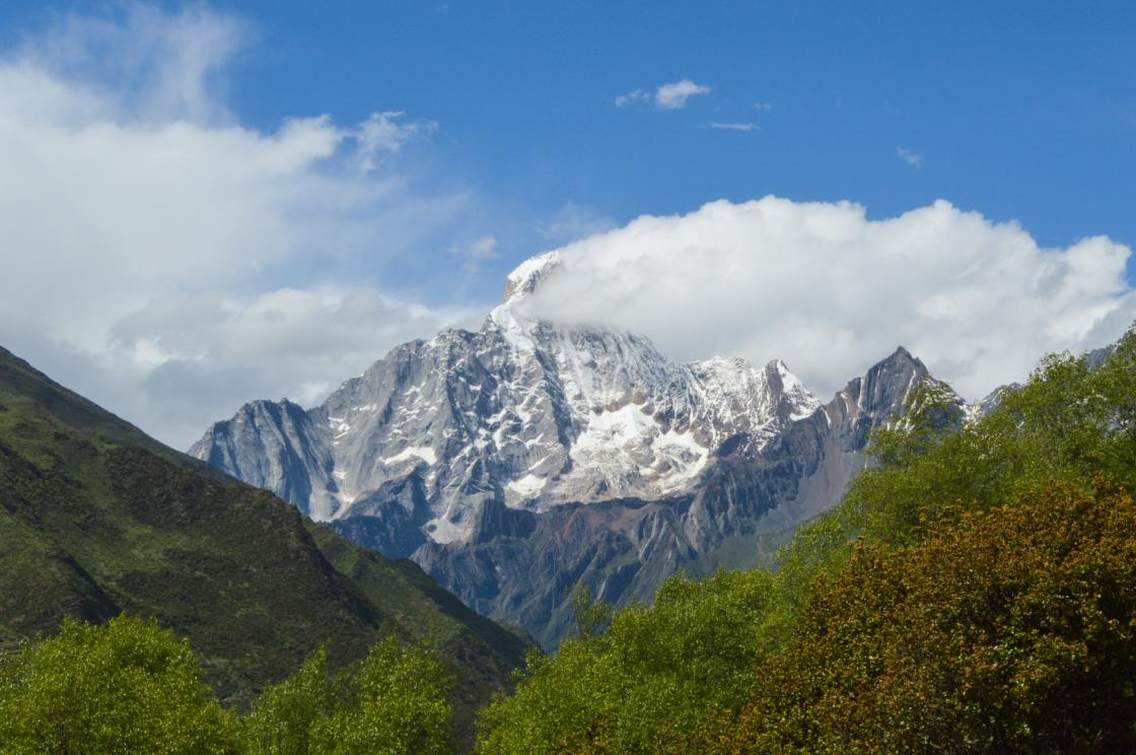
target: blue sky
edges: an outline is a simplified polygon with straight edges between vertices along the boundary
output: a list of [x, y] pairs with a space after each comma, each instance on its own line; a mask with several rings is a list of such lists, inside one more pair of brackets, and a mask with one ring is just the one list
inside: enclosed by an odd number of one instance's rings
[[[252, 30], [252, 42], [224, 74], [231, 106], [242, 120], [268, 130], [296, 114], [329, 114], [338, 122], [357, 122], [373, 111], [398, 110], [440, 125], [435, 137], [403, 158], [416, 160], [420, 181], [470, 187], [492, 198], [497, 213], [516, 227], [486, 227], [498, 240], [500, 256], [462, 290], [474, 300], [498, 290], [502, 273], [543, 243], [531, 229], [566, 205], [619, 224], [641, 214], [686, 212], [715, 197], [742, 200], [773, 193], [799, 200], [852, 200], [865, 205], [871, 217], [886, 217], [940, 198], [998, 220], [1017, 219], [1044, 245], [1061, 245], [1098, 232], [1131, 245], [1136, 239], [1132, 178], [1136, 171], [1136, 6], [1130, 3], [674, 2], [565, 3], [453, 2], [214, 2], [209, 8], [238, 16]], [[686, 78], [713, 89], [676, 112], [613, 106], [616, 96]], [[65, 4], [52, 11], [37, 3], [0, 5], [0, 24], [11, 37], [43, 25], [57, 10], [105, 12], [106, 4]], [[422, 270], [404, 264], [386, 272], [388, 280], [417, 288]], [[756, 124], [752, 132], [706, 128], [710, 122]], [[899, 158], [899, 147], [923, 157], [918, 169]]]
[[[1131, 180], [1136, 168], [1136, 7], [1130, 3], [516, 3], [437, 2], [0, 3], [0, 74], [20, 83], [0, 98], [0, 127], [11, 118], [13, 143], [47, 134], [52, 141], [0, 157], [15, 196], [66, 197], [74, 203], [0, 219], [44, 263], [26, 262], [28, 278], [8, 298], [29, 297], [0, 329], [0, 339], [179, 446], [207, 421], [259, 395], [286, 394], [308, 402], [406, 337], [427, 335], [448, 322], [473, 323], [499, 298], [504, 273], [532, 254], [650, 215], [682, 215], [720, 198], [736, 204], [772, 194], [799, 202], [855, 202], [872, 222], [945, 201], [981, 216], [988, 229], [1015, 220], [1029, 237], [1006, 243], [1056, 249], [1050, 262], [1085, 237], [1106, 235], [1113, 245], [1100, 259], [1121, 259], [1136, 241]], [[1096, 325], [1132, 293], [1131, 259], [1122, 285], [1108, 278], [1111, 262], [1069, 289], [1094, 289], [1030, 349], [1076, 348], [1116, 331]], [[769, 338], [695, 339], [757, 359], [793, 355], [793, 345]], [[210, 301], [230, 337], [240, 348], [210, 340], [187, 324]], [[950, 377], [969, 381], [986, 344], [939, 357]], [[700, 356], [685, 342], [666, 343], [671, 326], [639, 312], [627, 317], [685, 358]], [[866, 322], [847, 338], [850, 351], [919, 336], [886, 327], [878, 342], [860, 337], [879, 326]], [[87, 296], [83, 264], [116, 274], [105, 282], [106, 297]], [[852, 361], [805, 377], [827, 388], [847, 378]], [[756, 312], [737, 312], [738, 323], [707, 322], [708, 333], [751, 328]], [[663, 103], [658, 88], [682, 82], [698, 92]], [[182, 162], [151, 171], [172, 149]], [[761, 254], [752, 238], [738, 247], [751, 257]], [[819, 365], [819, 355], [801, 352], [796, 362]], [[292, 331], [267, 328], [275, 320], [294, 323]], [[123, 206], [155, 206], [131, 215]]]
[[[374, 4], [225, 3], [258, 27], [261, 42], [233, 79], [233, 94], [238, 110], [266, 128], [292, 113], [332, 113], [337, 120], [356, 121], [374, 109], [399, 109], [442, 125], [432, 156], [447, 175], [459, 176], [524, 214], [539, 216], [571, 201], [620, 222], [644, 213], [682, 213], [720, 196], [738, 201], [773, 193], [799, 200], [850, 199], [866, 205], [872, 216], [886, 216], [942, 198], [995, 219], [1017, 218], [1045, 245], [1063, 244], [1101, 232], [1131, 244], [1136, 241], [1133, 178], [1136, 173], [1136, 5], [1129, 3], [815, 3], [646, 3], [391, 2]], [[612, 107], [617, 95], [685, 78], [713, 88], [680, 111]], [[509, 258], [528, 256], [530, 241], [519, 228]], [[707, 129], [709, 122], [755, 123], [750, 132]], [[898, 146], [924, 157], [916, 170], [897, 157]]]

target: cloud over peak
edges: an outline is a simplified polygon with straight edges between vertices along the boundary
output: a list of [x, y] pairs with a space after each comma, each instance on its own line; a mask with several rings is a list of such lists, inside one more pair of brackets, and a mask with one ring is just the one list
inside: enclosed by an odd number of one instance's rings
[[1076, 353], [1116, 339], [1136, 317], [1136, 295], [1124, 277], [1129, 248], [1103, 237], [1085, 238], [1065, 248], [1044, 249], [1017, 223], [997, 223], [942, 201], [882, 220], [868, 220], [864, 207], [851, 203], [800, 203], [771, 196], [739, 204], [716, 200], [687, 215], [641, 217], [623, 227], [563, 247], [563, 272], [547, 281], [530, 301], [536, 314], [557, 321], [590, 322], [601, 312], [616, 325], [650, 335], [666, 352], [683, 359], [701, 359], [715, 354], [744, 356], [758, 363], [781, 357], [817, 391], [828, 395], [902, 343], [923, 359], [933, 371], [970, 398], [978, 398], [997, 385], [1026, 377], [1043, 353], [1068, 349]]

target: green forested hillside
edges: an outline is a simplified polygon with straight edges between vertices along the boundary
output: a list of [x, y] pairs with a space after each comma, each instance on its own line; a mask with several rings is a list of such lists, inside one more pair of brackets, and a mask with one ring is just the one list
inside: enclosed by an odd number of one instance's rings
[[1067, 355], [1048, 358], [1025, 387], [1009, 392], [995, 411], [977, 422], [962, 424], [956, 409], [928, 391], [914, 397], [908, 416], [874, 438], [875, 467], [861, 475], [839, 507], [799, 532], [781, 553], [779, 571], [721, 574], [702, 582], [673, 578], [652, 607], [632, 607], [616, 614], [605, 632], [587, 632], [547, 658], [533, 658], [514, 695], [498, 699], [480, 716], [481, 753], [814, 752], [1132, 752], [1136, 747], [1136, 512], [1130, 493], [1136, 480], [1136, 336], [1128, 335], [1099, 368]]
[[99, 622], [120, 614], [156, 618], [160, 625], [187, 639], [204, 660], [207, 681], [226, 704], [247, 704], [261, 688], [294, 672], [320, 646], [326, 644], [332, 668], [364, 656], [379, 637], [386, 635], [434, 643], [458, 679], [453, 698], [459, 721], [469, 722], [473, 708], [505, 683], [528, 643], [523, 638], [469, 611], [410, 562], [392, 562], [365, 551], [302, 518], [295, 508], [157, 443], [133, 427], [52, 381], [0, 348], [0, 647], [13, 648], [20, 640], [55, 633], [66, 616]]

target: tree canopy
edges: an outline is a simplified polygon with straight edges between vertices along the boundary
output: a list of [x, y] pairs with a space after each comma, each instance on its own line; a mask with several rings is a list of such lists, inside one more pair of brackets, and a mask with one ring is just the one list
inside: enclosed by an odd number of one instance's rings
[[427, 648], [405, 645], [392, 636], [376, 644], [360, 663], [336, 675], [328, 670], [326, 650], [321, 650], [308, 659], [295, 675], [264, 691], [243, 723], [248, 752], [276, 755], [302, 755], [310, 753], [405, 755], [429, 755], [450, 752], [452, 711], [445, 699], [452, 682], [445, 662]]
[[67, 618], [57, 636], [24, 646], [20, 651], [0, 656], [0, 742], [5, 753], [224, 753], [237, 751], [236, 721], [233, 715], [222, 709], [202, 680], [199, 664], [189, 644], [151, 622], [119, 616], [98, 627]]
[[425, 755], [452, 751], [452, 713], [447, 697], [452, 681], [447, 665], [435, 651], [389, 637], [375, 645], [363, 660], [337, 672], [329, 671], [326, 650], [316, 651], [293, 676], [265, 690], [245, 717], [222, 708], [202, 679], [201, 664], [189, 644], [151, 621], [119, 616], [99, 626], [66, 619], [59, 635], [28, 644], [16, 652], [0, 655], [0, 751], [7, 753], [237, 753], [291, 755], [312, 753]]

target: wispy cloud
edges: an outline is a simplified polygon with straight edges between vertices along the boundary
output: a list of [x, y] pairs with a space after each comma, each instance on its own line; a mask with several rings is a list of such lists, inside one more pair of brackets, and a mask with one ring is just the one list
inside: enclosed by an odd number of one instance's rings
[[645, 105], [653, 103], [655, 107], [661, 110], [676, 110], [684, 108], [691, 97], [708, 94], [712, 88], [707, 85], [699, 84], [689, 79], [683, 79], [679, 81], [663, 84], [657, 87], [654, 92], [642, 89], [636, 89], [614, 98], [614, 102], [617, 107], [622, 107], [634, 105]]
[[374, 112], [367, 120], [360, 124], [351, 134], [355, 139], [361, 167], [364, 172], [370, 172], [376, 168], [383, 156], [396, 153], [408, 142], [416, 137], [432, 134], [439, 128], [436, 122], [425, 120], [405, 122], [403, 111]]
[[758, 128], [757, 124], [750, 122], [709, 122], [707, 126], [713, 129], [726, 130], [744, 132], [749, 132]]
[[637, 89], [614, 98], [614, 102], [617, 107], [624, 107], [630, 105], [650, 103], [653, 98], [650, 92], [641, 89]]
[[538, 234], [545, 240], [560, 244], [566, 244], [581, 238], [592, 236], [609, 230], [617, 226], [614, 220], [597, 212], [590, 207], [573, 202], [567, 202], [537, 227]]
[[771, 110], [773, 106], [770, 102], [755, 102], [752, 107], [756, 111], [763, 112]]
[[496, 238], [492, 235], [485, 235], [466, 246], [451, 249], [451, 253], [464, 259], [463, 267], [466, 272], [472, 274], [477, 273], [481, 268], [482, 263], [499, 257]]
[[923, 155], [898, 145], [896, 149], [897, 156], [913, 169], [918, 169], [922, 167], [924, 160]]

